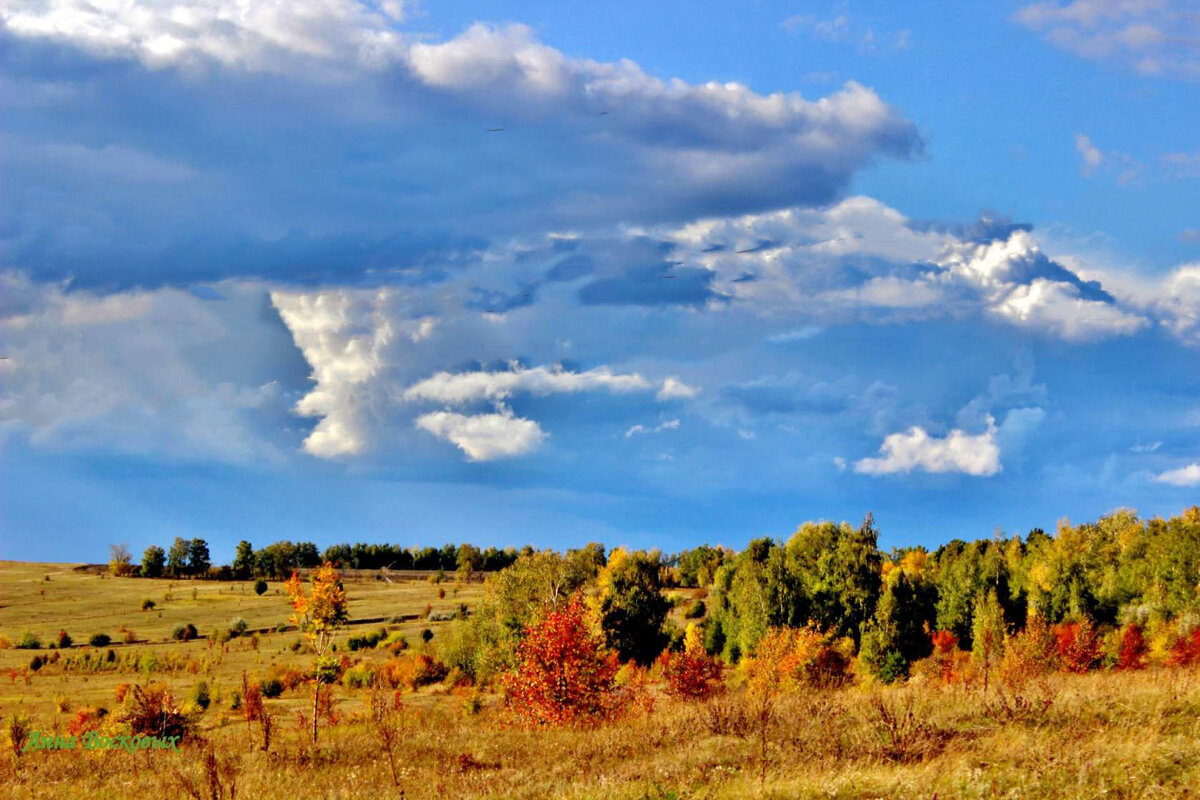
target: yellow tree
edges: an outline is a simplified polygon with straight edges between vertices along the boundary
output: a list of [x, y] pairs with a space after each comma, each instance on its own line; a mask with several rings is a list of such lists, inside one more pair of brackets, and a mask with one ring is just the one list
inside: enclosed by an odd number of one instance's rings
[[319, 701], [322, 683], [331, 683], [336, 669], [323, 661], [338, 629], [344, 625], [348, 618], [348, 599], [339, 574], [330, 562], [325, 562], [322, 566], [314, 570], [310, 577], [311, 588], [307, 595], [298, 572], [294, 572], [284, 588], [294, 609], [290, 619], [308, 639], [315, 653], [312, 734], [314, 748], [317, 740]]

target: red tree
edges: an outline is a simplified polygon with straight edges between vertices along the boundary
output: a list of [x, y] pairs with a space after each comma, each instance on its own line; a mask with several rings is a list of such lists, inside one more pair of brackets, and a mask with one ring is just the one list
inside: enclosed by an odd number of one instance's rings
[[1053, 626], [1052, 630], [1056, 643], [1061, 667], [1069, 672], [1082, 673], [1093, 669], [1100, 663], [1101, 651], [1099, 638], [1089, 620], [1085, 619], [1081, 622], [1063, 623]]
[[1145, 641], [1141, 626], [1131, 623], [1125, 627], [1122, 634], [1118, 657], [1117, 668], [1121, 670], [1136, 670], [1145, 668], [1147, 664], [1148, 647]]
[[504, 678], [509, 705], [518, 717], [531, 724], [557, 724], [594, 723], [610, 717], [618, 710], [619, 700], [614, 678], [619, 667], [617, 656], [605, 648], [602, 638], [592, 631], [585, 606], [577, 595], [564, 605], [550, 610], [541, 620], [527, 626], [524, 638], [517, 648], [517, 667]]
[[722, 681], [722, 664], [702, 650], [691, 650], [679, 652], [664, 651], [659, 660], [662, 667], [662, 674], [667, 684], [666, 693], [670, 696], [686, 700], [704, 700], [720, 692], [724, 687]]
[[1187, 666], [1200, 664], [1200, 628], [1196, 628], [1189, 635], [1181, 636], [1171, 647], [1167, 663], [1172, 666]]

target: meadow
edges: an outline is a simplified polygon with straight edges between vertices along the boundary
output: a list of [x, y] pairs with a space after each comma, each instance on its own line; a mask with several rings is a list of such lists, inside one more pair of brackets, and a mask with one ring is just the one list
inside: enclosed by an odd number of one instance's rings
[[[692, 702], [669, 695], [657, 670], [628, 670], [617, 678], [632, 698], [619, 715], [595, 725], [525, 726], [510, 714], [497, 687], [482, 689], [452, 673], [387, 692], [386, 732], [372, 714], [373, 691], [344, 680], [336, 684], [314, 748], [304, 717], [313, 695], [303, 682], [263, 702], [275, 724], [266, 750], [261, 728], [236, 707], [243, 676], [310, 669], [312, 661], [296, 629], [276, 631], [291, 612], [280, 583], [255, 595], [252, 582], [114, 578], [64, 565], [3, 562], [0, 566], [0, 632], [14, 645], [0, 651], [0, 715], [27, 715], [33, 730], [64, 732], [83, 709], [116, 708], [121, 685], [162, 682], [186, 707], [196, 731], [177, 751], [5, 751], [2, 763], [4, 793], [15, 798], [267, 798], [294, 794], [308, 798], [741, 798], [1065, 798], [1200, 797], [1200, 676], [1195, 669], [1158, 667], [1122, 672], [1055, 673], [1016, 683], [942, 682], [916, 671], [909, 681], [886, 685], [857, 673], [841, 688], [779, 692], [759, 700], [737, 670], [728, 671], [726, 690]], [[479, 605], [482, 584], [401, 578], [345, 580], [351, 617], [334, 641], [352, 669], [426, 655], [435, 662], [450, 619]], [[350, 638], [381, 630], [407, 646], [350, 648]], [[706, 589], [672, 590], [672, 617], [681, 624], [684, 604], [705, 597]], [[202, 637], [177, 642], [173, 630], [193, 623]], [[42, 640], [39, 650], [16, 649], [17, 640], [28, 632]], [[246, 620], [246, 632], [226, 640], [222, 634], [236, 617]], [[46, 649], [62, 629], [75, 640], [67, 649]], [[93, 648], [85, 642], [97, 632], [111, 636], [112, 644]], [[207, 686], [207, 709], [191, 701], [200, 682]], [[97, 668], [66, 668], [64, 659], [85, 657]], [[51, 659], [30, 671], [33, 657]]]

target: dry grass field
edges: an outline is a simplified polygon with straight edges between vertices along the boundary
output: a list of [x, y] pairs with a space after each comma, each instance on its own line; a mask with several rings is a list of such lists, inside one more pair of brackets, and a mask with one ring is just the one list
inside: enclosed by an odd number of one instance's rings
[[[251, 727], [229, 703], [244, 671], [260, 675], [274, 664], [307, 667], [312, 655], [292, 651], [296, 631], [250, 635], [215, 644], [207, 637], [184, 643], [169, 639], [175, 625], [193, 623], [203, 635], [244, 617], [250, 629], [270, 629], [286, 620], [289, 606], [275, 584], [259, 598], [249, 584], [111, 578], [79, 572], [68, 565], [2, 563], [0, 567], [0, 633], [14, 644], [27, 630], [41, 637], [43, 650], [0, 649], [0, 713], [28, 715], [35, 730], [63, 732], [79, 707], [117, 706], [113, 691], [123, 682], [162, 681], [181, 699], [202, 679], [210, 687], [212, 702], [198, 718], [198, 736], [176, 751], [30, 751], [18, 760], [8, 749], [0, 756], [0, 791], [13, 798], [442, 798], [1014, 798], [1175, 798], [1200, 796], [1200, 674], [1183, 668], [1057, 676], [1004, 692], [912, 682], [900, 687], [881, 687], [862, 679], [846, 689], [781, 696], [771, 703], [767, 718], [734, 679], [729, 693], [702, 703], [675, 702], [650, 685], [650, 703], [638, 704], [619, 720], [588, 729], [529, 729], [514, 724], [497, 697], [437, 684], [401, 694], [395, 747], [396, 781], [377, 728], [370, 724], [365, 690], [335, 687], [335, 724], [322, 723], [320, 746], [314, 750], [298, 717], [311, 702], [304, 685], [265, 702], [276, 721], [269, 751], [263, 753], [258, 725]], [[436, 618], [479, 598], [479, 584], [368, 581], [347, 583], [353, 623], [338, 638], [339, 654], [382, 661], [388, 654], [374, 650], [347, 652], [347, 637], [383, 627], [404, 632], [412, 652], [435, 651], [442, 622], [416, 619], [431, 605]], [[137, 651], [177, 667], [148, 671], [64, 671], [61, 657], [110, 649], [78, 646], [101, 631], [113, 637], [115, 658]], [[64, 652], [44, 649], [62, 627], [77, 643]], [[31, 657], [58, 652], [61, 659], [28, 674]], [[121, 626], [134, 630], [136, 643], [121, 644]], [[153, 610], [139, 610], [144, 597], [157, 602]], [[427, 627], [435, 634], [426, 646], [419, 635]]]

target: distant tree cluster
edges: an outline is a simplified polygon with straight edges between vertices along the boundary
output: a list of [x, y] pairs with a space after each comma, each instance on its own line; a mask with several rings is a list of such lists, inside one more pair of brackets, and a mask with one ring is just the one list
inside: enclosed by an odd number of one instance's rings
[[141, 564], [136, 573], [143, 577], [199, 577], [207, 576], [212, 565], [208, 544], [204, 539], [196, 538], [188, 540], [177, 536], [168, 551], [154, 544], [144, 551]]
[[[322, 552], [313, 542], [278, 541], [257, 550], [245, 539], [238, 543], [232, 563], [227, 566], [213, 567], [207, 541], [198, 538], [189, 540], [178, 537], [167, 551], [154, 544], [145, 550], [140, 567], [133, 566], [125, 545], [112, 545], [109, 569], [116, 575], [139, 575], [143, 577], [210, 577], [241, 580], [254, 578], [285, 580], [297, 569], [313, 569], [326, 561], [347, 569], [381, 569], [442, 571], [455, 573], [467, 580], [477, 572], [498, 571], [512, 564], [520, 555], [516, 549], [479, 548], [470, 544], [447, 544], [440, 548], [404, 548], [398, 545], [357, 543], [332, 545]], [[533, 552], [531, 547], [521, 552]]]

